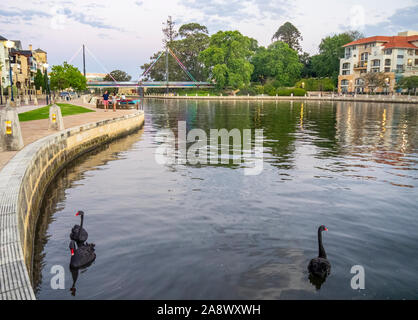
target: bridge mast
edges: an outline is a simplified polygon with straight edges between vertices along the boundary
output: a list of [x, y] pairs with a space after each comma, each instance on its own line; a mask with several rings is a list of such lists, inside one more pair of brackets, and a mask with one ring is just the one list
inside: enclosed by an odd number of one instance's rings
[[86, 73], [85, 58], [85, 46], [83, 43], [83, 69], [84, 77], [86, 77]]
[[166, 45], [166, 86], [167, 84], [166, 91], [167, 95], [169, 91], [169, 72], [168, 57], [169, 59], [168, 54], [168, 45]]

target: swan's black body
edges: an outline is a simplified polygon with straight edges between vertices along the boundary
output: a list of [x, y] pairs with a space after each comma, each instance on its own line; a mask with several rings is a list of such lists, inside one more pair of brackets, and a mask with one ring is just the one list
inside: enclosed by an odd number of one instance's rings
[[318, 238], [319, 252], [318, 257], [311, 260], [308, 266], [308, 270], [310, 274], [321, 279], [325, 279], [330, 273], [331, 269], [331, 265], [327, 258], [327, 256], [322, 243], [322, 232], [329, 230], [324, 226], [323, 225], [319, 227], [318, 232]]
[[69, 247], [71, 251], [71, 255], [70, 268], [79, 268], [84, 267], [90, 264], [94, 261], [96, 257], [95, 250], [95, 244], [91, 244], [85, 243], [84, 245], [78, 246], [76, 249], [76, 245], [74, 240], [73, 239], [70, 243]]
[[70, 239], [76, 241], [78, 246], [79, 246], [83, 245], [86, 240], [88, 239], [88, 235], [87, 231], [83, 228], [84, 212], [82, 211], [80, 211], [76, 213], [76, 216], [80, 215], [81, 221], [80, 225], [75, 225], [72, 229], [70, 236]]

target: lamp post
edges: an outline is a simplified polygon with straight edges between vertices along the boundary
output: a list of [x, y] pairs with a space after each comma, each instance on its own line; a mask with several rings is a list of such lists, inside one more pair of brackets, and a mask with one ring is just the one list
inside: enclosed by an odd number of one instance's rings
[[46, 98], [46, 105], [49, 105], [49, 81], [47, 73], [47, 70], [49, 66], [46, 62], [44, 65], [43, 65], [45, 69], [44, 68], [45, 78], [43, 79], [46, 79], [45, 88], [46, 92], [45, 90]]
[[9, 73], [11, 92], [11, 101], [14, 101], [13, 88], [12, 70], [11, 57], [11, 48], [15, 47], [14, 46], [14, 42], [9, 40], [4, 43], [4, 44], [7, 49], [8, 47], [9, 63]]

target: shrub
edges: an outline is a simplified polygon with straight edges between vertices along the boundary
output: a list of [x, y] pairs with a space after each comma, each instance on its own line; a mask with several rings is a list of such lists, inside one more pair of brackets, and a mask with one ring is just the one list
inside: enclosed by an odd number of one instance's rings
[[292, 92], [292, 89], [280, 88], [282, 89], [278, 89], [277, 92], [278, 96], [290, 96]]
[[306, 92], [307, 91], [301, 88], [294, 88], [293, 91], [294, 96], [305, 96]]
[[275, 96], [277, 91], [275, 87], [274, 87], [272, 83], [269, 83], [265, 84], [264, 88], [264, 92], [270, 96]]

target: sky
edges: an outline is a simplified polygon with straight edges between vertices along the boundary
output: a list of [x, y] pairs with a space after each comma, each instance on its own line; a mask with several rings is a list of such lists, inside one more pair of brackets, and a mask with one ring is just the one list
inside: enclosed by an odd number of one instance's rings
[[140, 66], [149, 60], [150, 56], [162, 48], [162, 26], [170, 14], [178, 27], [188, 22], [197, 22], [207, 26], [211, 35], [220, 30], [238, 30], [245, 35], [256, 39], [260, 45], [268, 46], [271, 42], [271, 38], [280, 25], [288, 21], [295, 25], [303, 36], [302, 47], [304, 51], [313, 54], [318, 53], [318, 45], [323, 37], [348, 30], [360, 30], [365, 36], [386, 35], [396, 35], [399, 31], [418, 30], [418, 0], [371, 0], [367, 1], [331, 0], [295, 0], [291, 1], [277, 0], [212, 0], [208, 1], [190, 0], [103, 0], [99, 1], [85, 0], [46, 1], [42, 0], [25, 1], [21, 0], [1, 0], [0, 13], [0, 36], [14, 40], [21, 40], [24, 50], [31, 44], [48, 52], [48, 61], [50, 65], [60, 64], [64, 61], [68, 61], [82, 69], [82, 58], [80, 52], [81, 45], [85, 44], [87, 48], [86, 58], [87, 72], [107, 73], [115, 69], [120, 69], [129, 73], [134, 79], [138, 79], [141, 73]]

